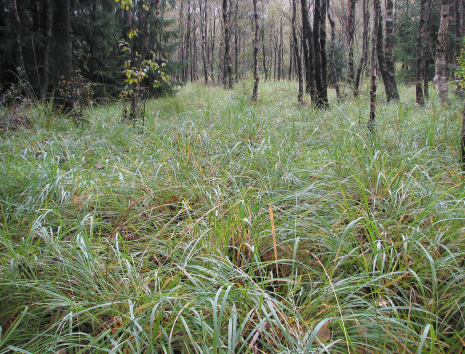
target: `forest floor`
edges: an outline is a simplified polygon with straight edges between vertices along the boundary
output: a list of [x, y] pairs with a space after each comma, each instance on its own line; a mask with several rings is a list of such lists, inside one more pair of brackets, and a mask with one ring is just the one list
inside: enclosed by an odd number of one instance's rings
[[258, 104], [250, 105], [251, 82], [242, 82], [232, 91], [197, 84], [184, 87], [176, 96], [148, 102], [145, 127], [122, 122], [122, 105], [95, 106], [84, 113], [88, 123], [77, 127], [71, 119], [53, 116], [48, 107], [39, 105], [24, 107], [32, 126], [14, 131], [4, 131], [0, 137], [0, 353], [422, 353], [462, 353], [465, 348], [465, 175], [459, 164], [459, 141], [463, 103], [454, 97], [449, 107], [441, 108], [435, 91], [426, 108], [416, 107], [413, 87], [401, 87], [401, 102], [378, 105], [375, 135], [367, 132], [368, 96], [337, 103], [331, 96], [331, 110], [323, 111], [296, 104], [296, 83], [261, 83]]

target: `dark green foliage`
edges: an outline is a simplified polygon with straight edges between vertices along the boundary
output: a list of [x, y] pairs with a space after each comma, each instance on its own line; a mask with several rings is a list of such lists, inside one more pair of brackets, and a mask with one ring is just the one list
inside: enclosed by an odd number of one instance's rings
[[[94, 101], [115, 97], [125, 90], [124, 61], [126, 60], [119, 46], [119, 40], [126, 38], [129, 30], [127, 12], [113, 0], [71, 0], [72, 66], [77, 75], [92, 85]], [[11, 84], [18, 82], [17, 61], [14, 48], [14, 33], [19, 30], [27, 77], [38, 97], [44, 80], [44, 54], [46, 43], [46, 8], [47, 0], [33, 0], [17, 1], [20, 20], [20, 28], [14, 27], [8, 11], [9, 1], [0, 0], [0, 73], [1, 91], [7, 90]], [[158, 63], [166, 62], [166, 73], [172, 76], [181, 65], [165, 61], [168, 55], [176, 49], [177, 32], [165, 30], [172, 23], [152, 14], [149, 51], [154, 50], [155, 54], [147, 54]], [[141, 30], [142, 14], [141, 2], [137, 2], [132, 9], [131, 27]], [[166, 83], [157, 88], [150, 88], [152, 97], [174, 92], [172, 83]], [[53, 95], [58, 83], [53, 81], [51, 69], [50, 77], [49, 94]], [[134, 39], [134, 51], [140, 52], [142, 38], [139, 36]], [[173, 5], [173, 1], [161, 0], [160, 6], [166, 8]], [[150, 81], [157, 80], [156, 75], [152, 75]], [[56, 0], [51, 0], [52, 11]], [[53, 53], [51, 59], [51, 68], [53, 64]]]
[[[334, 44], [335, 56], [335, 64], [338, 78], [340, 80], [345, 78], [346, 61], [347, 51], [346, 46], [342, 43], [337, 40]], [[334, 84], [335, 81], [334, 76], [330, 69], [328, 72], [328, 80], [329, 84]], [[329, 40], [327, 46], [327, 51], [329, 54], [331, 42]], [[330, 61], [329, 66], [333, 65]], [[331, 60], [331, 58], [328, 59]]]

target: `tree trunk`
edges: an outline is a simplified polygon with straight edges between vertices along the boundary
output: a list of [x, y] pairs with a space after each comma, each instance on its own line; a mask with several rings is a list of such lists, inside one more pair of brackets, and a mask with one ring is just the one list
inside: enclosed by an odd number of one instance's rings
[[370, 97], [370, 112], [368, 124], [368, 129], [372, 132], [374, 132], [374, 128], [376, 112], [376, 94], [377, 88], [376, 84], [377, 76], [377, 56], [378, 52], [377, 47], [379, 45], [378, 40], [379, 29], [381, 21], [380, 14], [381, 7], [380, 6], [379, 0], [374, 0], [374, 13], [373, 36], [372, 41], [371, 64], [371, 74]]
[[301, 0], [302, 24], [302, 36], [304, 56], [305, 69], [306, 87], [306, 92], [310, 94], [311, 96], [312, 103], [316, 105], [317, 101], [317, 92], [315, 80], [315, 59], [313, 51], [314, 44], [313, 41], [312, 29], [310, 25], [310, 21], [309, 17], [307, 0]]
[[259, 17], [257, 9], [257, 0], [253, 0], [254, 16], [255, 33], [254, 38], [253, 49], [254, 81], [253, 91], [251, 101], [256, 103], [258, 94], [259, 76], [258, 69], [259, 63], [258, 65], [259, 42]]
[[193, 41], [192, 45], [194, 53], [193, 54], [191, 77], [191, 82], [197, 81], [198, 79], [198, 56], [197, 35], [197, 28], [196, 17], [194, 17], [193, 24]]
[[429, 99], [429, 85], [428, 81], [430, 56], [429, 41], [430, 26], [432, 13], [432, 1], [428, 0], [428, 6], [427, 10], [428, 14], [426, 18], [425, 28], [426, 36], [425, 41], [426, 39], [426, 44], [424, 60], [424, 73], [423, 77], [424, 81], [424, 95], [425, 99]]
[[[460, 13], [459, 0], [454, 0], [455, 25], [455, 35], [454, 62], [454, 71], [456, 72], [460, 64], [459, 65], [458, 60], [457, 60], [460, 55], [462, 40], [460, 40], [461, 36], [461, 28]], [[461, 90], [461, 86], [458, 83], [460, 79], [460, 75], [455, 74], [455, 79], [457, 83], [456, 90], [457, 93]]]
[[17, 64], [21, 71], [19, 76], [27, 81], [28, 80], [25, 66], [23, 58], [22, 48], [20, 34], [20, 21], [17, 8], [17, 4], [16, 0], [10, 0], [10, 10], [9, 8], [11, 18], [11, 22], [15, 30], [13, 31], [14, 35], [15, 47], [15, 57]]
[[143, 28], [143, 39], [142, 50], [140, 59], [139, 68], [143, 61], [145, 61], [146, 55], [148, 51], [150, 34], [150, 21], [154, 6], [158, 8], [159, 2], [161, 0], [151, 0], [149, 6], [149, 10], [148, 10], [144, 19]]
[[233, 88], [232, 65], [231, 61], [230, 44], [230, 0], [223, 0], [223, 16], [224, 38], [224, 65], [223, 84], [226, 89], [228, 88], [231, 89]]
[[354, 82], [354, 45], [355, 23], [355, 18], [356, 0], [350, 0], [348, 5], [349, 9], [348, 26], [348, 46], [349, 50], [348, 59], [348, 76], [350, 85], [352, 86]]
[[206, 8], [207, 4], [207, 0], [199, 0], [200, 10], [200, 14], [201, 22], [200, 26], [201, 32], [201, 45], [204, 76], [205, 84], [208, 84], [208, 80], [207, 55], [206, 56], [207, 49], [207, 40], [206, 42], [207, 34], [207, 13]]
[[289, 44], [289, 61], [288, 76], [288, 80], [291, 81], [293, 76], [293, 65], [295, 65], [294, 60], [295, 62], [295, 56], [292, 55], [293, 51], [294, 53], [293, 44], [293, 39]]
[[397, 87], [395, 76], [395, 65], [393, 56], [394, 44], [394, 29], [393, 6], [393, 0], [386, 0], [386, 31], [385, 54], [385, 58], [387, 74], [389, 82], [390, 92], [390, 96], [388, 99], [388, 101], [400, 99], [399, 93]]
[[215, 52], [214, 54], [215, 47], [216, 27], [216, 19], [213, 15], [213, 30], [211, 36], [211, 60], [210, 64], [211, 68], [211, 78], [214, 83], [215, 81], [214, 73], [215, 71], [214, 65], [215, 59]]
[[376, 0], [374, 5], [380, 7], [374, 11], [378, 13], [378, 23], [376, 28], [378, 29], [377, 38], [377, 49], [378, 65], [378, 69], [381, 74], [383, 81], [385, 89], [387, 103], [391, 100], [391, 89], [389, 75], [386, 66], [384, 51], [384, 47], [383, 24], [383, 20], [381, 6], [380, 1]]
[[318, 108], [323, 109], [328, 108], [327, 89], [327, 65], [325, 45], [326, 41], [326, 33], [325, 29], [326, 19], [326, 0], [315, 0], [314, 4], [314, 22], [313, 35], [314, 47], [315, 79], [317, 94], [317, 99], [316, 104]]
[[[298, 103], [302, 105], [303, 99], [303, 88], [302, 67], [301, 60], [299, 52], [299, 42], [297, 37], [296, 24], [296, 0], [292, 0], [292, 24], [291, 22], [293, 41], [294, 53], [296, 61], [297, 66], [298, 82]], [[292, 55], [292, 53], [289, 54]]]
[[461, 140], [461, 158], [462, 168], [465, 169], [465, 106], [464, 109], [462, 119], [462, 123]]
[[329, 108], [328, 97], [327, 93], [328, 87], [328, 68], [326, 46], [327, 36], [326, 31], [327, 3], [328, 0], [321, 0], [321, 7], [320, 30], [320, 48], [321, 60], [322, 72], [321, 70], [322, 76], [322, 85], [321, 98], [323, 102], [323, 108]]
[[263, 69], [265, 77], [265, 83], [268, 79], [268, 69], [266, 63], [265, 37], [263, 25], [261, 30], [262, 42], [262, 46], [263, 64]]
[[416, 56], [416, 103], [424, 107], [425, 103], [422, 85], [423, 80], [422, 75], [424, 72], [424, 67], [423, 67], [425, 52], [426, 45], [425, 16], [426, 0], [420, 0], [420, 15], [417, 35]]
[[[5, 24], [5, 10], [3, 0], [0, 0], [0, 28], [3, 29], [6, 27]], [[4, 72], [6, 68], [5, 68], [3, 63], [0, 59], [0, 83], [4, 85], [5, 81]], [[2, 31], [4, 30], [0, 31], [0, 43], [3, 43], [4, 31]], [[0, 50], [0, 53], [2, 53], [2, 50]]]
[[358, 97], [359, 93], [359, 88], [361, 80], [361, 75], [366, 63], [368, 56], [368, 36], [369, 20], [369, 16], [368, 5], [367, 0], [363, 0], [363, 34], [362, 53], [357, 70], [354, 87], [354, 92], [353, 90], [354, 97]]
[[238, 11], [239, 1], [236, 1], [236, 5], [235, 7], [233, 23], [234, 25], [234, 82], [238, 84], [239, 76], [239, 67], [240, 45], [240, 40], [238, 34]]
[[283, 23], [282, 18], [281, 16], [280, 27], [279, 41], [278, 50], [278, 81], [282, 79], [282, 73], [283, 71], [282, 66], [284, 65], [282, 62], [283, 41]]
[[332, 63], [331, 67], [334, 79], [334, 81], [336, 92], [337, 99], [339, 100], [342, 98], [338, 81], [338, 76], [336, 67], [335, 56], [335, 42], [336, 38], [335, 31], [335, 22], [332, 18], [330, 8], [330, 0], [328, 0], [328, 19], [330, 23], [331, 29], [331, 45], [330, 49], [331, 63]]
[[55, 83], [63, 77], [67, 82], [71, 79], [73, 70], [72, 63], [72, 47], [70, 19], [70, 0], [54, 0], [53, 23], [53, 49], [52, 47], [53, 55], [53, 81]]
[[52, 36], [51, 38], [52, 30], [52, 11], [51, 0], [43, 0], [43, 7], [45, 23], [45, 34], [44, 32], [45, 42], [44, 57], [43, 66], [42, 89], [42, 96], [44, 99], [49, 89], [50, 67], [50, 52], [52, 41], [51, 42]]
[[436, 56], [436, 79], [438, 90], [439, 96], [442, 104], [448, 103], [449, 99], [448, 93], [447, 76], [447, 44], [449, 24], [449, 12], [450, 8], [448, 0], [442, 0], [441, 9], [441, 16], [440, 25], [438, 33], [438, 44]]

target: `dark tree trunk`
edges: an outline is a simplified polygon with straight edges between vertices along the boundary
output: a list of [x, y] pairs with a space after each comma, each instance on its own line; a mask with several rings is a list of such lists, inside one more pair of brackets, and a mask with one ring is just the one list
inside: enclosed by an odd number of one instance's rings
[[228, 88], [231, 89], [233, 88], [232, 65], [231, 61], [230, 44], [230, 0], [223, 0], [223, 16], [224, 38], [224, 65], [223, 84], [226, 89]]
[[236, 5], [234, 23], [234, 35], [235, 55], [235, 80], [234, 78], [235, 83], [237, 83], [239, 79], [239, 65], [240, 45], [238, 33], [237, 19], [238, 11], [238, 2], [237, 1]]
[[251, 101], [256, 103], [258, 94], [259, 76], [258, 70], [259, 68], [258, 60], [259, 46], [259, 17], [257, 9], [257, 0], [253, 0], [254, 16], [254, 22], [255, 30], [253, 47], [253, 58], [254, 64], [253, 62], [254, 67], [253, 72], [254, 70], [254, 83], [252, 96]]
[[[460, 13], [459, 0], [454, 0], [455, 26], [455, 37], [454, 60], [454, 72], [459, 67], [458, 58], [460, 55], [462, 40], [458, 40], [461, 38], [461, 24]], [[457, 83], [460, 79], [460, 76], [456, 74], [455, 75], [455, 79]], [[457, 84], [456, 88], [456, 92], [458, 92], [461, 88], [460, 84]]]
[[302, 30], [303, 36], [302, 36], [304, 56], [305, 69], [306, 87], [306, 92], [311, 95], [311, 99], [313, 104], [317, 104], [317, 91], [315, 81], [315, 59], [313, 49], [313, 34], [310, 22], [308, 10], [308, 5], [307, 0], [301, 0], [302, 24]]
[[381, 8], [379, 0], [374, 0], [374, 14], [373, 35], [372, 40], [371, 63], [371, 74], [370, 97], [370, 112], [368, 124], [368, 129], [372, 132], [374, 131], [374, 127], [376, 114], [376, 94], [377, 88], [376, 84], [377, 76], [377, 56], [378, 52], [377, 47], [379, 45], [378, 40], [379, 29], [381, 21], [381, 13], [380, 15]]
[[329, 107], [327, 91], [328, 89], [328, 68], [326, 46], [327, 37], [326, 30], [327, 4], [327, 0], [321, 0], [321, 7], [320, 30], [320, 52], [321, 56], [322, 76], [322, 85], [321, 98], [323, 102], [323, 108], [328, 108]]
[[45, 98], [45, 96], [49, 90], [50, 66], [50, 52], [51, 48], [52, 20], [52, 13], [51, 0], [43, 0], [43, 8], [45, 24], [45, 34], [44, 32], [45, 42], [44, 55], [43, 64], [42, 87], [42, 97]]
[[464, 109], [462, 119], [461, 141], [461, 158], [462, 168], [465, 169], [465, 106]]
[[395, 76], [395, 66], [393, 54], [394, 46], [394, 29], [393, 6], [393, 0], [386, 0], [386, 35], [385, 52], [385, 56], [386, 68], [389, 81], [390, 92], [390, 96], [387, 101], [395, 100], [399, 100], [400, 98], [397, 87]]
[[70, 20], [70, 0], [54, 0], [53, 17], [53, 49], [52, 47], [53, 55], [53, 78], [54, 84], [63, 77], [67, 82], [71, 79], [73, 70], [72, 63], [72, 44]]
[[201, 42], [202, 58], [203, 64], [204, 78], [206, 85], [208, 82], [208, 78], [207, 55], [207, 39], [206, 41], [207, 35], [207, 13], [206, 9], [207, 5], [207, 0], [199, 0], [200, 10], [200, 14], [201, 22], [200, 26], [201, 32]]
[[237, 26], [234, 31], [234, 78], [234, 82], [237, 83], [238, 83], [239, 77], [239, 62], [240, 48], [237, 31], [238, 31]]
[[420, 0], [420, 15], [417, 35], [416, 54], [416, 103], [424, 107], [425, 103], [422, 85], [423, 80], [422, 75], [424, 72], [424, 67], [423, 67], [425, 52], [426, 45], [425, 16], [426, 4], [426, 0]]
[[355, 18], [356, 0], [349, 0], [349, 6], [348, 4], [349, 9], [348, 26], [348, 46], [349, 50], [348, 59], [348, 76], [350, 85], [352, 86], [354, 81], [354, 45], [355, 23]]
[[282, 61], [283, 41], [283, 22], [281, 17], [280, 26], [279, 42], [278, 49], [278, 80], [281, 80], [282, 78], [282, 74], [283, 70], [282, 68], [283, 64]]
[[197, 28], [196, 17], [194, 17], [193, 24], [193, 41], [192, 45], [193, 49], [193, 57], [192, 64], [191, 69], [192, 67], [191, 76], [191, 81], [197, 81], [198, 79], [198, 56], [197, 35]]
[[290, 52], [289, 59], [288, 78], [289, 81], [293, 80], [292, 79], [293, 69], [293, 65], [295, 65], [295, 56], [292, 55], [292, 53], [294, 53], [293, 45], [293, 41], [290, 41], [289, 46], [289, 54]]
[[159, 2], [161, 0], [151, 0], [149, 6], [149, 10], [148, 10], [144, 19], [143, 28], [143, 43], [141, 55], [140, 59], [139, 68], [142, 63], [146, 58], [147, 52], [148, 52], [150, 33], [150, 21], [152, 14], [154, 6], [158, 8]]
[[[0, 29], [4, 29], [6, 27], [5, 24], [5, 10], [3, 0], [0, 0]], [[3, 84], [5, 83], [5, 78], [4, 73], [5, 69], [4, 65], [1, 60], [0, 63], [0, 83]], [[3, 43], [4, 31], [0, 31], [0, 43]], [[1, 49], [0, 51], [0, 55], [2, 53]]]
[[32, 0], [31, 3], [31, 8], [33, 24], [33, 31], [36, 33], [40, 33], [40, 14], [39, 16], [40, 8], [39, 1], [37, 0]]
[[423, 89], [424, 87], [424, 95], [425, 99], [429, 99], [429, 85], [428, 81], [429, 69], [429, 62], [430, 64], [429, 57], [430, 57], [429, 40], [430, 26], [432, 14], [432, 1], [428, 0], [428, 6], [427, 10], [428, 14], [426, 18], [425, 28], [426, 36], [425, 41], [426, 39], [426, 46], [424, 60], [424, 75], [423, 73], [424, 84]]
[[262, 25], [261, 33], [262, 41], [262, 45], [263, 65], [263, 69], [265, 77], [265, 83], [268, 79], [268, 69], [266, 63], [265, 37], [264, 30], [263, 26]]
[[17, 4], [16, 0], [10, 0], [10, 6], [9, 10], [11, 19], [10, 21], [13, 25], [14, 31], [13, 30], [14, 35], [15, 49], [15, 58], [17, 65], [21, 71], [21, 77], [27, 81], [28, 80], [25, 66], [23, 58], [22, 47], [20, 35], [20, 26], [21, 26], [17, 8]]
[[313, 34], [314, 48], [315, 78], [317, 93], [317, 99], [316, 104], [318, 108], [328, 108], [327, 89], [327, 63], [325, 46], [326, 40], [326, 33], [325, 29], [326, 25], [326, 0], [315, 0], [314, 4], [314, 23]]
[[292, 25], [291, 23], [292, 30], [294, 53], [297, 65], [298, 83], [298, 102], [300, 105], [303, 101], [303, 88], [302, 67], [301, 60], [299, 52], [299, 42], [297, 37], [296, 24], [296, 0], [292, 0]]
[[322, 103], [321, 98], [322, 86], [321, 61], [320, 38], [320, 33], [321, 11], [321, 0], [314, 0], [314, 14], [313, 35], [313, 39], [314, 45], [313, 49], [314, 55], [315, 73], [316, 95], [316, 103], [317, 107], [322, 108]]
[[440, 25], [438, 33], [438, 44], [436, 56], [436, 79], [438, 90], [439, 96], [442, 104], [446, 104], [449, 100], [447, 80], [447, 49], [449, 30], [449, 12], [450, 8], [448, 0], [442, 0], [441, 7], [441, 18]]
[[359, 93], [359, 88], [361, 80], [362, 70], [363, 72], [368, 56], [368, 36], [369, 20], [369, 16], [368, 5], [367, 0], [363, 0], [363, 30], [362, 49], [362, 53], [357, 70], [354, 87], [354, 97], [358, 97]]
[[214, 72], [215, 52], [214, 54], [215, 47], [216, 27], [216, 19], [213, 15], [213, 30], [211, 36], [211, 60], [210, 64], [211, 68], [211, 78], [214, 83], [215, 81]]
[[[180, 17], [179, 15], [180, 21], [179, 20], [180, 26], [180, 49], [181, 61], [184, 62], [185, 60], [185, 48], [184, 19], [184, 1], [181, 1], [180, 4]], [[185, 72], [186, 74], [186, 69], [184, 68], [183, 67], [181, 77], [181, 81], [186, 81], [186, 77]]]
[[381, 74], [383, 81], [385, 89], [387, 103], [391, 100], [391, 90], [390, 83], [389, 74], [386, 67], [384, 51], [384, 46], [383, 25], [383, 21], [381, 9], [381, 5], [379, 0], [375, 1], [375, 6], [380, 7], [377, 9], [375, 9], [375, 13], [377, 13], [378, 18], [377, 31], [378, 29], [377, 38], [377, 51], [378, 65], [378, 69]]
[[338, 80], [338, 76], [336, 67], [335, 54], [335, 42], [336, 38], [335, 31], [335, 22], [332, 18], [330, 8], [330, 0], [328, 0], [328, 19], [330, 23], [331, 29], [331, 45], [330, 49], [331, 63], [332, 63], [331, 68], [334, 79], [334, 81], [336, 92], [337, 99], [340, 100], [341, 98], [341, 94]]

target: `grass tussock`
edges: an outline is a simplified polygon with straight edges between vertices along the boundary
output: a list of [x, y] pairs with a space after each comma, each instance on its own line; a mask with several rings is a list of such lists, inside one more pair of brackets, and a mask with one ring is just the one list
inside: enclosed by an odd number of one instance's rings
[[307, 105], [297, 107], [295, 83], [261, 84], [258, 104], [250, 105], [251, 83], [244, 82], [231, 91], [190, 84], [175, 96], [149, 102], [145, 128], [121, 123], [121, 108], [116, 105], [89, 109], [84, 119], [90, 123], [77, 126], [70, 120], [50, 116], [46, 107], [28, 107], [31, 120], [29, 128], [2, 132], [0, 143], [0, 327], [0, 353], [451, 353], [462, 353], [465, 345], [465, 227], [465, 199], [464, 176], [459, 164], [460, 101], [442, 109], [434, 97], [426, 109], [415, 106], [412, 88], [402, 88], [402, 102], [378, 106], [375, 136], [367, 131], [368, 107], [367, 98], [336, 103], [327, 111], [318, 111]]

